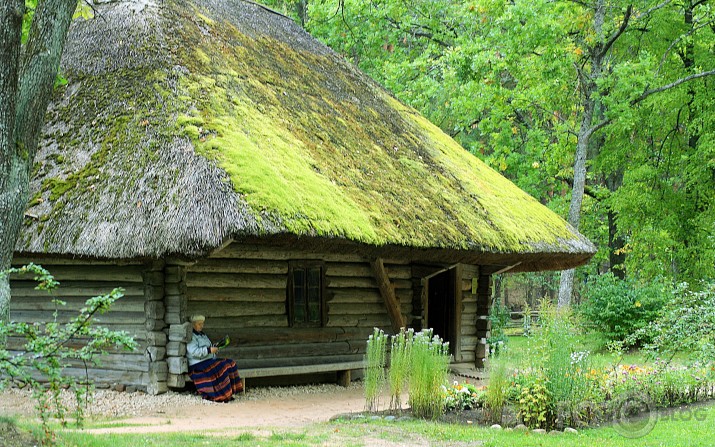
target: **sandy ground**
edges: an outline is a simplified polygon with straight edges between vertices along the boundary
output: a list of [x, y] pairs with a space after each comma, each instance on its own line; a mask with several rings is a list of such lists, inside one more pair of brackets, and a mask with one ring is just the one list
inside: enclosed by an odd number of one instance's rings
[[[106, 420], [120, 426], [90, 429], [86, 430], [97, 433], [144, 433], [190, 431], [214, 432], [224, 434], [249, 431], [257, 433], [283, 428], [294, 428], [327, 421], [336, 416], [363, 412], [365, 403], [362, 384], [354, 383], [347, 389], [336, 385], [321, 385], [281, 388], [273, 387], [250, 390], [228, 403], [215, 403], [206, 401], [194, 394], [170, 392], [159, 396], [150, 396], [140, 392], [129, 393], [104, 390], [98, 390], [89, 407], [92, 421]], [[35, 417], [32, 399], [28, 391], [10, 389], [0, 394], [0, 415]], [[68, 403], [73, 400], [69, 393], [64, 397]], [[390, 401], [385, 397], [381, 401], [386, 404]]]

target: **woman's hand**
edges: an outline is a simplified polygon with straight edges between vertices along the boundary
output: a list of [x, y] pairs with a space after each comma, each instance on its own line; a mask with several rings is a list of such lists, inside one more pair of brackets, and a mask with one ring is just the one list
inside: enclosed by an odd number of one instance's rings
[[216, 347], [210, 347], [209, 349], [211, 354], [213, 354], [217, 352], [218, 352], [218, 348]]

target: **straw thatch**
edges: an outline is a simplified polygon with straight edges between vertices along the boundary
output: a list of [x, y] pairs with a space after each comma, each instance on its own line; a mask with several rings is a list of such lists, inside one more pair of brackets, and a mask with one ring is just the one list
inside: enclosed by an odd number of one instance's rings
[[97, 7], [100, 17], [73, 23], [61, 69], [69, 84], [60, 88], [48, 114], [45, 137], [35, 168], [33, 186], [36, 193], [29, 206], [24, 229], [16, 248], [18, 252], [128, 259], [174, 255], [201, 257], [229, 239], [251, 238], [268, 241], [277, 236], [352, 244], [361, 247], [393, 247], [436, 256], [442, 254], [517, 263], [534, 268], [561, 268], [585, 263], [595, 250], [592, 244], [564, 221], [482, 163], [412, 109], [401, 104], [385, 90], [288, 19], [253, 3], [235, 0], [161, 1], [114, 1]]

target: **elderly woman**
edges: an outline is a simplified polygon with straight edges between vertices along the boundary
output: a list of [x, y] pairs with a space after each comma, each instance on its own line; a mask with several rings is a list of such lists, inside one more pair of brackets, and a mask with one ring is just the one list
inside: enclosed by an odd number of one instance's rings
[[217, 349], [203, 331], [205, 317], [201, 315], [195, 315], [190, 318], [193, 328], [192, 340], [187, 346], [187, 355], [189, 367], [189, 376], [193, 381], [198, 392], [206, 399], [218, 402], [227, 402], [233, 399], [233, 394], [242, 391], [243, 385], [235, 361], [216, 357]]

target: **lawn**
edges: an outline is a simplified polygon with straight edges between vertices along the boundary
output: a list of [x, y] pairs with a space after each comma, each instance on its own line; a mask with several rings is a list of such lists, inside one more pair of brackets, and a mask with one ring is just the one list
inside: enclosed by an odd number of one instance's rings
[[327, 446], [366, 447], [378, 444], [388, 446], [409, 445], [470, 446], [522, 446], [565, 447], [672, 446], [702, 446], [712, 447], [715, 436], [715, 403], [681, 409], [671, 414], [663, 414], [658, 418], [652, 431], [643, 437], [632, 439], [621, 436], [613, 427], [606, 427], [584, 430], [576, 434], [534, 434], [530, 432], [502, 431], [468, 425], [455, 425], [418, 420], [391, 422], [380, 420], [358, 420], [330, 422], [287, 431], [274, 431], [270, 434], [258, 435], [248, 432], [227, 435], [220, 432], [196, 433], [94, 435], [79, 431], [66, 431], [59, 434], [58, 445], [65, 447], [187, 447], [207, 446], [218, 447], [239, 446], [256, 447]]

